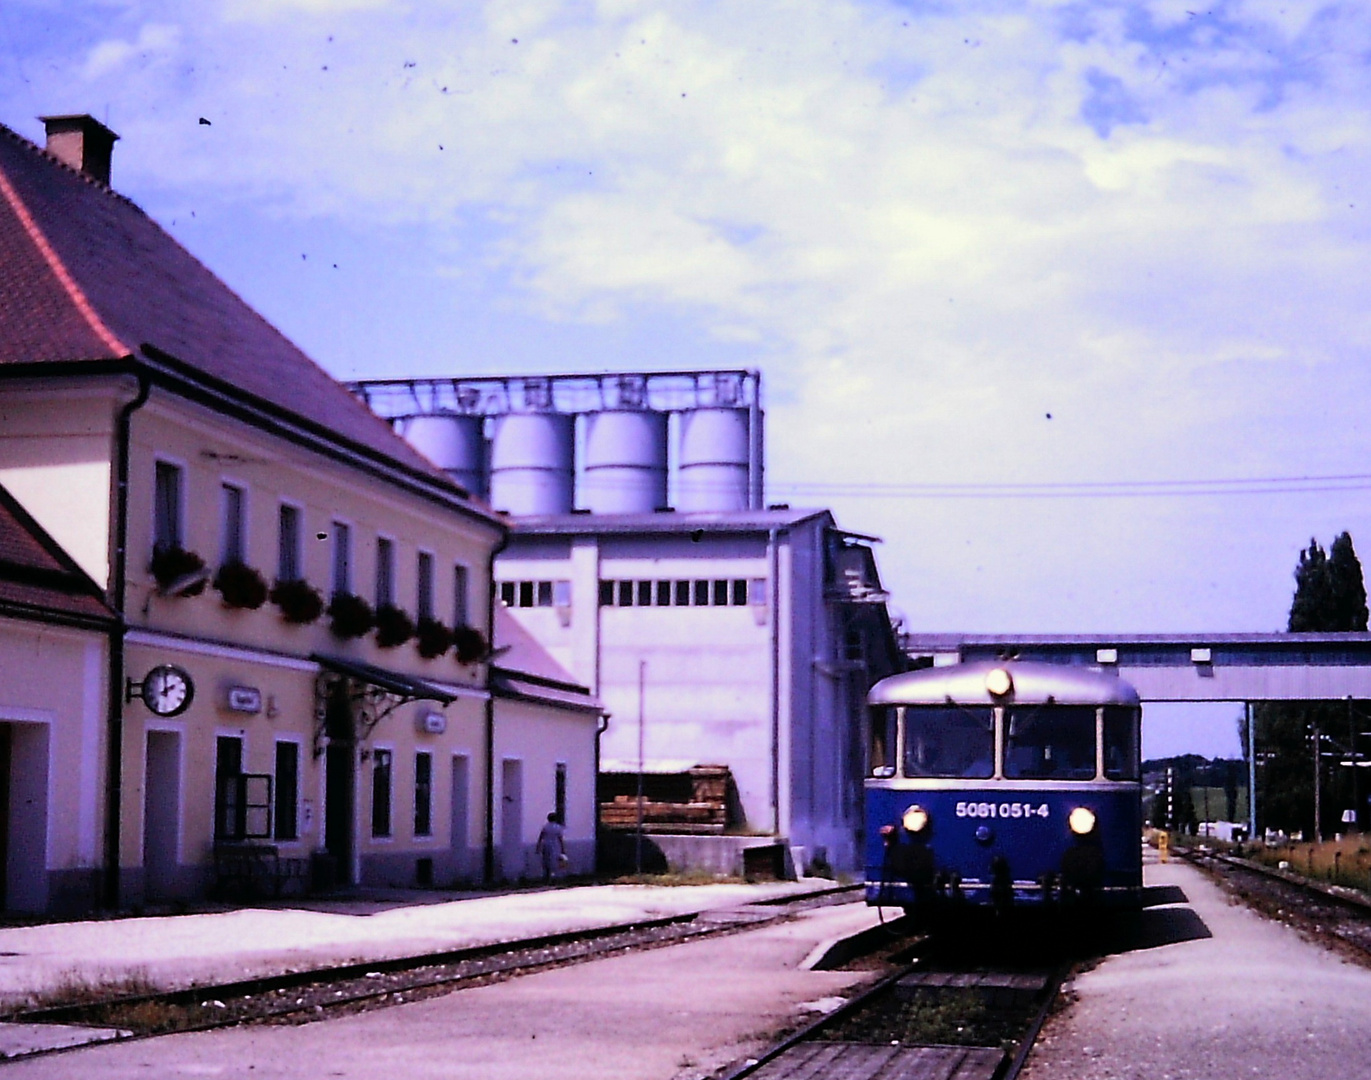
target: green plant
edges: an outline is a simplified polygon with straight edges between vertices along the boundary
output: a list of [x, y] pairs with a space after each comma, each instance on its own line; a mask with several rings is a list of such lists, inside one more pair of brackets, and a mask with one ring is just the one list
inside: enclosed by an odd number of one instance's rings
[[375, 613], [376, 636], [378, 645], [383, 648], [391, 648], [401, 645], [415, 635], [415, 625], [412, 619], [404, 610], [393, 604], [387, 603], [379, 606]]
[[289, 624], [300, 625], [312, 623], [318, 619], [325, 609], [321, 593], [302, 578], [275, 582], [268, 597], [281, 611], [283, 620]]
[[482, 633], [476, 628], [464, 625], [456, 628], [452, 633], [452, 638], [458, 662], [464, 664], [473, 663], [486, 657], [488, 650], [486, 641]]
[[450, 648], [453, 642], [453, 632], [441, 621], [426, 616], [419, 619], [416, 634], [418, 651], [425, 659], [432, 659], [442, 655]]
[[330, 630], [337, 637], [346, 640], [362, 637], [371, 630], [375, 623], [375, 614], [370, 604], [364, 599], [354, 594], [342, 592], [334, 593], [327, 610], [330, 620]]
[[[160, 589], [165, 590], [178, 581], [205, 570], [205, 562], [197, 553], [178, 547], [157, 547], [154, 551], [149, 568]], [[202, 579], [181, 590], [179, 595], [188, 596], [199, 595], [205, 589], [206, 581]]]
[[221, 566], [213, 579], [213, 587], [220, 592], [225, 607], [254, 610], [259, 608], [267, 601], [269, 589], [260, 571], [241, 562], [230, 562]]

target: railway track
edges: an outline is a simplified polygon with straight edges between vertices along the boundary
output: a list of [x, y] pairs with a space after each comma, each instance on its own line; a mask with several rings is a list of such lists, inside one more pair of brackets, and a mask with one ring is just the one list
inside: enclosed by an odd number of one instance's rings
[[[741, 906], [408, 957], [338, 966], [151, 993], [119, 994], [13, 1010], [0, 1017], [9, 1023], [73, 1025], [115, 1031], [118, 1038], [137, 1038], [254, 1023], [300, 1024], [344, 1013], [391, 1006], [451, 992], [461, 988], [630, 951], [658, 948], [706, 937], [736, 933], [783, 920], [816, 907], [853, 902], [861, 897], [860, 886], [840, 886], [795, 898], [778, 898]], [[34, 1053], [59, 1052], [76, 1047], [52, 1047]]]
[[1371, 965], [1371, 901], [1355, 891], [1308, 880], [1295, 874], [1217, 852], [1208, 852], [1192, 848], [1179, 851], [1180, 855], [1207, 872], [1225, 888], [1256, 909], [1341, 949], [1361, 963]]
[[726, 1074], [721, 1080], [904, 1080], [1012, 1080], [1019, 1075], [1073, 965], [1054, 948], [1023, 950], [996, 940], [978, 956], [965, 948], [966, 939], [957, 934], [953, 939], [914, 938], [888, 956], [895, 970], [829, 1013]]

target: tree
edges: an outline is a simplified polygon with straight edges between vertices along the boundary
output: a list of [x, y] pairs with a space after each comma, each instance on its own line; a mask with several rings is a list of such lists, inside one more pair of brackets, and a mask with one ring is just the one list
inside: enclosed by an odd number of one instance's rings
[[[1309, 831], [1313, 825], [1315, 731], [1320, 732], [1320, 751], [1340, 747], [1340, 742], [1329, 747], [1322, 741], [1328, 734], [1340, 740], [1348, 730], [1348, 704], [1330, 703], [1261, 703], [1254, 710], [1259, 760], [1261, 764], [1260, 826], [1288, 831]], [[1361, 567], [1349, 532], [1342, 532], [1326, 553], [1314, 538], [1302, 552], [1294, 574], [1296, 585], [1288, 620], [1288, 632], [1364, 632], [1368, 625], [1367, 596]], [[1335, 830], [1343, 809], [1353, 805], [1351, 770], [1335, 769], [1331, 777], [1324, 773], [1321, 831]], [[1239, 722], [1246, 749], [1245, 720]]]

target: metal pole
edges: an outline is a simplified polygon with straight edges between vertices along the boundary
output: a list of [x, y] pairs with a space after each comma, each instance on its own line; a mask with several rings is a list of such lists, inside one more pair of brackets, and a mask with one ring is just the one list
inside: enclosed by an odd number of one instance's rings
[[1314, 772], [1314, 819], [1313, 840], [1318, 843], [1321, 839], [1321, 771], [1320, 767], [1321, 733], [1317, 722], [1313, 727], [1313, 738], [1314, 750], [1313, 754]]
[[638, 736], [638, 767], [636, 801], [635, 868], [635, 874], [642, 875], [642, 860], [644, 817], [644, 803], [645, 689], [645, 678], [646, 660], [640, 660], [639, 667]]
[[1247, 718], [1248, 781], [1249, 785], [1249, 840], [1255, 840], [1257, 835], [1257, 803], [1255, 709], [1251, 702], [1246, 702], [1245, 706]]
[[1352, 698], [1349, 694], [1346, 699], [1347, 716], [1348, 722], [1352, 780], [1352, 805], [1354, 816], [1352, 826], [1355, 831], [1360, 831], [1360, 805], [1356, 725], [1354, 719]]

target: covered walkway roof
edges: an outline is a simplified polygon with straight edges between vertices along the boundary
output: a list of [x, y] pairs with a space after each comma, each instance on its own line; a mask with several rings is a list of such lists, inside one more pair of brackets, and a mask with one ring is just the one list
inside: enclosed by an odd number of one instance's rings
[[1010, 657], [1089, 666], [1115, 671], [1133, 685], [1144, 701], [1243, 701], [1371, 699], [1371, 633], [1080, 634], [1013, 635], [935, 633], [905, 635], [904, 650], [914, 662], [941, 664]]

